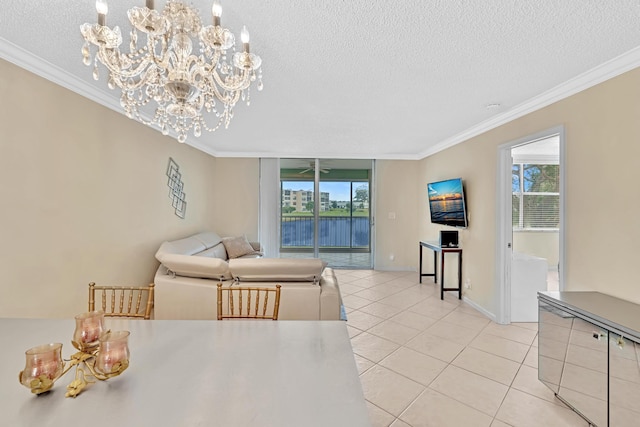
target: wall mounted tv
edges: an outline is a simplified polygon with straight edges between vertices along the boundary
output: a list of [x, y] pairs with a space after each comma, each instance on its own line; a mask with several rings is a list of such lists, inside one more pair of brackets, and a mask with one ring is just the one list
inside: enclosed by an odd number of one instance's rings
[[463, 186], [463, 183], [461, 178], [446, 180], [427, 184], [430, 213], [432, 223], [464, 228], [467, 228], [467, 216]]

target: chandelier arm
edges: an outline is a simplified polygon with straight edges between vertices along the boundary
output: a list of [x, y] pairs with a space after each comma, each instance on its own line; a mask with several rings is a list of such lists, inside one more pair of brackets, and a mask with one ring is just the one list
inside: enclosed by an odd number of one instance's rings
[[[117, 78], [113, 78], [114, 83], [123, 91], [133, 91], [138, 90], [144, 86], [148, 82], [144, 79], [135, 80], [131, 77], [125, 78], [124, 82], [118, 74], [114, 73]], [[144, 104], [149, 103], [148, 99]]]
[[156, 66], [162, 69], [166, 69], [168, 65], [170, 56], [169, 54], [167, 35], [163, 35], [160, 37], [161, 41], [161, 49], [160, 56], [156, 56], [156, 47], [157, 39], [148, 33], [147, 38], [147, 50], [149, 51], [149, 55]]
[[241, 95], [241, 90], [236, 90], [238, 91], [233, 92], [233, 95], [230, 100], [229, 98], [228, 105], [232, 108], [237, 103]]
[[202, 70], [203, 74], [208, 75], [215, 72], [216, 67], [219, 63], [222, 53], [221, 49], [217, 49], [213, 49], [213, 55], [209, 59], [209, 61], [206, 60], [206, 55], [203, 59]]
[[[109, 70], [109, 72], [119, 77], [127, 79], [130, 78], [135, 77], [143, 73], [144, 69], [147, 68], [149, 61], [148, 57], [143, 58], [139, 65], [135, 68], [129, 71], [121, 69], [117, 64], [112, 63], [109, 59], [110, 56], [109, 51], [111, 49], [102, 49], [102, 48], [98, 50], [98, 58], [101, 63]], [[116, 51], [115, 56], [119, 56], [123, 54], [118, 50], [112, 49], [115, 53]]]
[[[220, 94], [215, 86], [212, 86], [215, 95], [224, 105], [230, 107], [225, 109], [226, 112], [229, 109], [233, 108], [239, 99], [241, 95], [241, 90], [233, 91], [227, 91], [227, 97]], [[227, 112], [222, 114], [228, 114]]]
[[[218, 71], [213, 70], [211, 74], [216, 84], [224, 90], [229, 91], [237, 91], [246, 89], [250, 84], [251, 81], [249, 72], [245, 70], [242, 71], [241, 79], [238, 80], [236, 84], [230, 84], [224, 81], [217, 72]], [[234, 78], [235, 81], [235, 75]]]
[[224, 103], [228, 102], [226, 97], [220, 92], [216, 84], [209, 78], [205, 77], [204, 80], [207, 81], [209, 90], [210, 91], [206, 92], [209, 96], [214, 97], [220, 101], [220, 102]]

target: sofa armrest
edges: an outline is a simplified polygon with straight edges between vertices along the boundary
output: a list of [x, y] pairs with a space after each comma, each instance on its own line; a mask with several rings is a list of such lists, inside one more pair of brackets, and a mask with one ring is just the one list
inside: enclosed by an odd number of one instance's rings
[[342, 301], [337, 279], [335, 274], [332, 268], [325, 268], [320, 283], [321, 288], [320, 299], [320, 320], [341, 320]]
[[174, 276], [161, 264], [154, 279], [155, 287], [155, 295], [154, 318], [158, 320], [217, 320], [216, 308], [217, 296], [217, 286], [218, 280], [212, 280], [179, 276]]
[[163, 254], [159, 260], [167, 269], [177, 275], [181, 276], [198, 278], [219, 279], [227, 279], [231, 278], [229, 270], [229, 266], [227, 262], [221, 259], [198, 256], [194, 256], [175, 254]]

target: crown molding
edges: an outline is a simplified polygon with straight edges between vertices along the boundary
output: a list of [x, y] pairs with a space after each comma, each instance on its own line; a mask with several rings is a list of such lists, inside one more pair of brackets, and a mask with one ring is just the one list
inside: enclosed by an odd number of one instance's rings
[[417, 157], [424, 158], [432, 155], [458, 144], [545, 107], [636, 68], [640, 65], [640, 46], [589, 70], [539, 95], [524, 102], [501, 114], [495, 116], [478, 124], [419, 153]]
[[15, 44], [1, 37], [0, 38], [0, 57], [22, 68], [87, 98], [88, 98], [118, 113], [122, 113], [121, 107], [117, 101], [100, 90], [95, 85], [91, 85], [84, 81], [80, 80], [61, 68], [41, 58], [37, 57]]
[[[96, 85], [91, 84], [79, 79], [61, 68], [41, 58], [35, 56], [19, 46], [1, 37], [0, 38], [0, 57], [30, 72], [72, 91], [81, 96], [89, 99], [119, 114], [128, 119], [124, 113], [117, 98], [108, 95], [108, 93], [99, 89]], [[220, 155], [215, 150], [197, 140], [188, 140], [185, 143], [199, 150], [215, 157]], [[169, 136], [177, 140], [177, 135], [172, 132]], [[146, 121], [151, 119], [145, 114], [141, 114]], [[159, 129], [152, 127], [151, 128], [161, 134]], [[139, 124], [147, 126], [142, 123]]]
[[[500, 126], [610, 79], [640, 66], [640, 46], [571, 79], [503, 113], [486, 120], [419, 153], [402, 155], [377, 155], [370, 153], [370, 158], [390, 160], [419, 160], [437, 153]], [[63, 69], [34, 55], [0, 36], [0, 57], [22, 68], [102, 105], [125, 116], [117, 100], [95, 86], [77, 78]], [[297, 157], [287, 153], [239, 152], [221, 152], [195, 139], [189, 139], [185, 143], [203, 152], [216, 157]], [[334, 156], [328, 155], [324, 157], [349, 158], [363, 158], [367, 156], [346, 156], [341, 152]], [[176, 135], [170, 135], [177, 140]]]

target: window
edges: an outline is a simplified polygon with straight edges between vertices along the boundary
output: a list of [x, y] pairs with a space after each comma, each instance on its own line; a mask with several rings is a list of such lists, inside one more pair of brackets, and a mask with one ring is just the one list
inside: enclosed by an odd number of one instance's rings
[[559, 164], [536, 164], [514, 163], [512, 167], [512, 218], [514, 230], [559, 230]]

